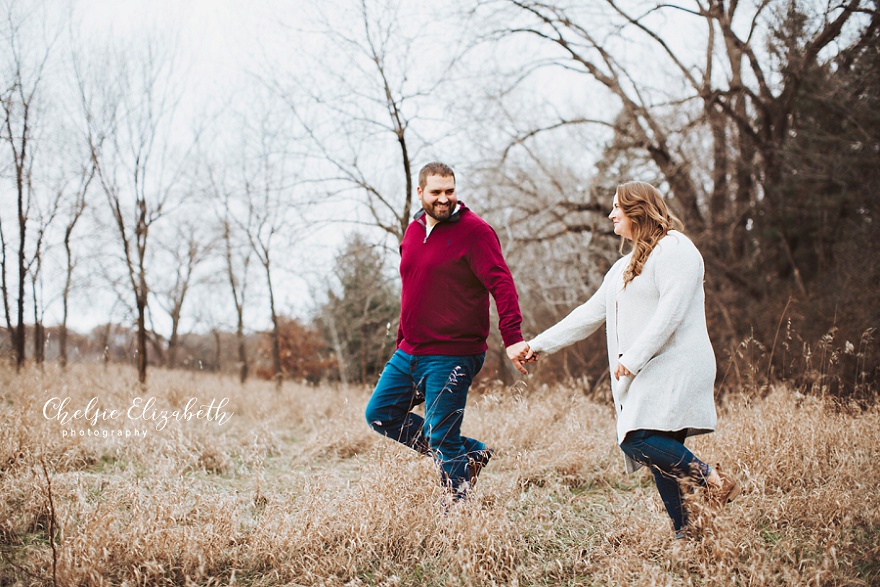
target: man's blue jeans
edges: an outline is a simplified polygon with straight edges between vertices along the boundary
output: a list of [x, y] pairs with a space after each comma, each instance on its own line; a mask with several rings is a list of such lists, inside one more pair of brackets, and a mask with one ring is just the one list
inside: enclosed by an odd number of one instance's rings
[[677, 532], [687, 525], [688, 518], [684, 503], [684, 494], [690, 492], [691, 484], [704, 486], [711, 471], [710, 466], [701, 461], [689, 450], [684, 446], [686, 431], [673, 432], [650, 430], [636, 430], [628, 433], [620, 446], [624, 453], [632, 459], [649, 467], [653, 474], [660, 496]]
[[[366, 408], [366, 419], [373, 429], [424, 454], [433, 456], [441, 467], [444, 486], [458, 489], [468, 478], [468, 460], [479, 458], [480, 452], [487, 448], [484, 443], [461, 435], [460, 431], [469, 387], [484, 363], [485, 353], [462, 356], [445, 356], [437, 355], [415, 356], [398, 349], [386, 365]], [[425, 418], [413, 413], [412, 408], [425, 402]]]

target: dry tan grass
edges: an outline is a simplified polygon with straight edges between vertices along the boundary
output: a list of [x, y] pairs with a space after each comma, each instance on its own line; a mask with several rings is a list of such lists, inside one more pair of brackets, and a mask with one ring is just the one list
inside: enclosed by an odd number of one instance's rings
[[[230, 378], [154, 370], [147, 390], [139, 390], [129, 369], [76, 366], [64, 374], [49, 365], [45, 371], [0, 369], [0, 585], [384, 585], [867, 585], [880, 583], [880, 472], [880, 409], [851, 413], [780, 387], [763, 399], [732, 399], [721, 407], [719, 432], [691, 442], [696, 452], [711, 462], [721, 462], [745, 483], [745, 493], [717, 517], [704, 513], [699, 537], [676, 542], [648, 472], [625, 476], [614, 438], [612, 409], [571, 388], [493, 389], [471, 399], [464, 430], [498, 449], [470, 501], [445, 514], [432, 463], [371, 432], [361, 416], [370, 390], [286, 384], [279, 393], [271, 383], [250, 382], [243, 388]], [[236, 412], [224, 425], [201, 421], [173, 422], [160, 432], [124, 419], [97, 428], [147, 428], [146, 438], [62, 438], [60, 423], [42, 417], [47, 399], [68, 396], [78, 408], [96, 396], [105, 408], [127, 407], [134, 396], [155, 397], [159, 408], [182, 407], [189, 398], [230, 400], [225, 410]], [[46, 472], [51, 483], [52, 515]]]

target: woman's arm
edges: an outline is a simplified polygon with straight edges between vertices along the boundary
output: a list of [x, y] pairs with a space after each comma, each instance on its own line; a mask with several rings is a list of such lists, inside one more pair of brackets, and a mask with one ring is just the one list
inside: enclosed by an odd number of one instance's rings
[[620, 358], [619, 363], [634, 374], [638, 373], [650, 359], [655, 356], [680, 325], [693, 301], [702, 286], [704, 272], [702, 259], [698, 251], [689, 240], [666, 237], [651, 254], [654, 258], [654, 279], [659, 292], [659, 301], [655, 312], [639, 336]]
[[576, 308], [567, 316], [554, 326], [546, 330], [528, 343], [532, 353], [553, 353], [575, 342], [582, 340], [594, 332], [606, 321], [606, 284], [608, 280], [606, 276], [600, 287], [587, 302]]

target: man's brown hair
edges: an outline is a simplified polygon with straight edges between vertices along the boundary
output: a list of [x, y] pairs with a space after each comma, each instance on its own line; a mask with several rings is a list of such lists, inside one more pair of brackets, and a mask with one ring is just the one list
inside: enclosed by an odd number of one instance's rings
[[421, 189], [424, 189], [427, 181], [427, 177], [433, 175], [443, 177], [447, 177], [451, 176], [455, 181], [455, 174], [451, 167], [441, 162], [431, 162], [427, 164], [420, 170], [418, 178], [418, 184]]

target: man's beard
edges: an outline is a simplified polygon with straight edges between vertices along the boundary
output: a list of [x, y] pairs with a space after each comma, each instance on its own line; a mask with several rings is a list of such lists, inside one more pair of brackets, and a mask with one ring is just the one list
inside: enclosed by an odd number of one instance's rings
[[428, 215], [436, 220], [441, 221], [448, 220], [452, 214], [453, 210], [455, 209], [455, 205], [451, 203], [445, 206], [439, 206], [436, 204], [430, 205], [426, 203], [423, 203], [423, 208]]

